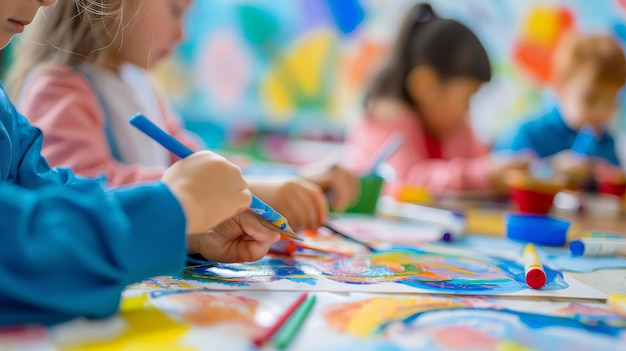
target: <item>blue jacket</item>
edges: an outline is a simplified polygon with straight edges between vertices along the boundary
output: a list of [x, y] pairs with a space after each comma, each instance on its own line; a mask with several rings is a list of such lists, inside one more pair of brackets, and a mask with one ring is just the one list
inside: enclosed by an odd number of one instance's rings
[[177, 273], [183, 266], [186, 248], [185, 219], [180, 204], [162, 182], [107, 191], [97, 181], [76, 177], [67, 169], [51, 170], [41, 153], [42, 133], [17, 112], [0, 84], [0, 325], [34, 323], [53, 324], [80, 316], [95, 318], [109, 316], [117, 311], [121, 292], [126, 285], [151, 276]]
[[[538, 119], [526, 123], [505, 133], [495, 144], [494, 150], [499, 151], [509, 150], [516, 151], [531, 150], [540, 158], [546, 158], [565, 150], [571, 149], [578, 135], [578, 131], [573, 130], [566, 125], [557, 109], [553, 109], [549, 113]], [[619, 162], [616, 152], [614, 139], [608, 132], [604, 132], [601, 139], [595, 143], [587, 153], [589, 156], [593, 156], [604, 159], [613, 165], [618, 166]]]

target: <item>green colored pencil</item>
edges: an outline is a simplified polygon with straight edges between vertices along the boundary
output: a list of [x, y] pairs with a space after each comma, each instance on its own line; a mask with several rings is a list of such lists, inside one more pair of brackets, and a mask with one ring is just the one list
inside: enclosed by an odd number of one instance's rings
[[298, 332], [304, 321], [307, 317], [313, 306], [316, 300], [316, 296], [314, 295], [308, 297], [306, 301], [300, 305], [300, 306], [296, 311], [287, 321], [275, 336], [273, 340], [274, 345], [279, 349], [282, 350], [287, 347]]

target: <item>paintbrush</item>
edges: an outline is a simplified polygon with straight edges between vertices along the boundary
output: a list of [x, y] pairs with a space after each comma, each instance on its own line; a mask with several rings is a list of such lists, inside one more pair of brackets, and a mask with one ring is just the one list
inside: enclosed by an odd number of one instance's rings
[[376, 252], [376, 249], [368, 244], [364, 242], [354, 238], [340, 231], [331, 225], [327, 223], [326, 223], [321, 226], [331, 231], [335, 234], [342, 237], [347, 240], [358, 244], [361, 245], [366, 248], [371, 252]]

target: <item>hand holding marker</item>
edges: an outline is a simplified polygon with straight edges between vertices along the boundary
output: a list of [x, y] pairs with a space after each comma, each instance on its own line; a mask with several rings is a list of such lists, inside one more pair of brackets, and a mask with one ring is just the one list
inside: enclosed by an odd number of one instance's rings
[[[185, 146], [173, 137], [161, 129], [140, 113], [131, 118], [130, 123], [131, 124], [150, 137], [181, 159], [193, 154], [193, 151]], [[282, 235], [295, 240], [301, 240], [289, 226], [287, 220], [281, 215], [254, 195], [252, 195], [252, 202], [249, 208], [265, 220], [277, 227]]]
[[[364, 177], [372, 176], [379, 177], [380, 170], [380, 166], [386, 162], [406, 141], [406, 137], [404, 133], [400, 131], [396, 131], [390, 136], [384, 142], [376, 151], [369, 166], [368, 166], [363, 174]], [[326, 223], [321, 226], [326, 228], [335, 234], [347, 240], [358, 244], [366, 248], [371, 252], [376, 252], [376, 249], [370, 245], [349, 235], [344, 232], [339, 230], [330, 224]], [[328, 193], [327, 197], [331, 198], [333, 193]]]

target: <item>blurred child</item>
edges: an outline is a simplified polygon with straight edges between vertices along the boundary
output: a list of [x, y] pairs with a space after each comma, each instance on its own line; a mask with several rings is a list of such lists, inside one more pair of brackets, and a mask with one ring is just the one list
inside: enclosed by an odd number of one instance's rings
[[403, 130], [407, 141], [388, 161], [397, 174], [389, 190], [395, 193], [404, 183], [426, 188], [436, 195], [447, 191], [488, 190], [500, 190], [504, 188], [501, 175], [509, 167], [524, 167], [524, 162], [504, 163], [490, 157], [486, 146], [476, 139], [467, 120], [470, 99], [491, 76], [489, 60], [485, 50], [475, 35], [463, 25], [455, 21], [437, 17], [429, 4], [417, 4], [411, 8], [403, 22], [388, 61], [374, 81], [366, 97], [364, 117], [349, 136], [348, 154], [353, 168], [359, 172], [371, 162], [370, 157], [392, 133]]
[[[184, 16], [192, 0], [105, 0], [91, 3], [85, 10], [79, 9], [70, 1], [60, 2], [55, 6], [45, 10], [30, 32], [26, 33], [24, 43], [17, 51], [23, 59], [17, 61], [10, 74], [12, 91], [19, 95], [18, 108], [43, 130], [45, 135], [43, 153], [52, 165], [67, 165], [83, 176], [107, 175], [108, 184], [115, 186], [159, 179], [165, 170], [175, 159], [173, 155], [129, 125], [128, 120], [139, 111], [193, 150], [200, 148], [196, 140], [184, 129], [146, 72], [171, 54], [175, 46], [183, 37], [182, 27]], [[357, 179], [339, 166], [311, 173], [307, 179], [293, 178], [273, 180], [249, 179], [251, 191], [286, 217], [294, 228], [317, 229], [326, 219], [328, 205], [323, 192], [333, 190], [332, 209], [340, 211], [347, 207], [358, 194]], [[121, 15], [114, 17], [101, 15], [102, 7]]]
[[[566, 174], [571, 179], [583, 182], [591, 177], [593, 172], [602, 178], [611, 174], [616, 178], [622, 178], [613, 138], [608, 131], [609, 123], [616, 110], [618, 93], [626, 82], [626, 58], [620, 46], [608, 35], [584, 35], [572, 34], [565, 37], [558, 47], [554, 57], [552, 82], [557, 98], [557, 105], [538, 119], [528, 122], [505, 133], [496, 145], [496, 150], [530, 151], [538, 158], [548, 160], [557, 173]], [[583, 127], [589, 128], [596, 139], [584, 150], [571, 150]]]
[[[80, 316], [95, 318], [109, 316], [117, 311], [122, 290], [129, 284], [152, 276], [179, 272], [185, 260], [186, 233], [205, 233], [194, 236], [189, 246], [210, 259], [225, 261], [247, 261], [260, 259], [280, 237], [247, 208], [251, 201], [250, 193], [238, 168], [219, 156], [207, 151], [197, 153], [175, 164], [164, 173], [162, 181], [105, 192], [99, 182], [75, 177], [69, 169], [50, 169], [41, 153], [42, 133], [18, 113], [0, 85], [0, 221], [1, 225], [0, 236], [0, 325], [31, 324], [53, 324]], [[56, 0], [1, 0], [0, 5], [0, 48], [4, 48], [13, 35], [21, 32], [31, 21], [40, 7], [53, 5]]]

